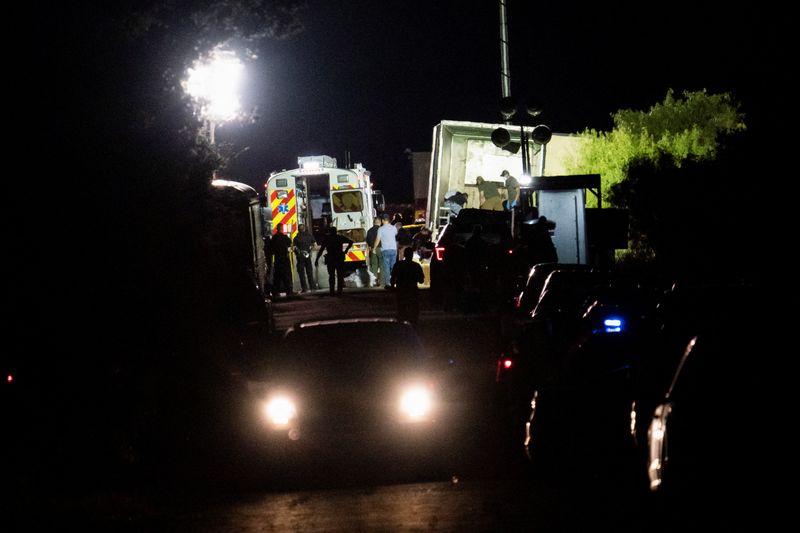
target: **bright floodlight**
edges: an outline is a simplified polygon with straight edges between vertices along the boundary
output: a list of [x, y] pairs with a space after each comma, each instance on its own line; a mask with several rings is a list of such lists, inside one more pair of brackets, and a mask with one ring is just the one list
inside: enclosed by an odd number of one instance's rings
[[195, 62], [193, 67], [188, 69], [188, 77], [183, 84], [186, 92], [200, 104], [200, 112], [203, 118], [216, 122], [223, 122], [235, 118], [240, 110], [238, 90], [242, 77], [244, 66], [233, 51], [215, 50], [206, 58]]
[[276, 425], [281, 426], [287, 425], [297, 415], [297, 411], [294, 402], [288, 398], [282, 397], [278, 397], [269, 401], [264, 407], [266, 415], [269, 421]]

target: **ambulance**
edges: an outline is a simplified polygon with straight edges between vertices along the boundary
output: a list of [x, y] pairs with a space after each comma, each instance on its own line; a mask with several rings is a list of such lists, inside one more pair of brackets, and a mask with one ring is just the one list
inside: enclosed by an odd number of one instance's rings
[[297, 233], [299, 224], [305, 224], [320, 243], [328, 227], [335, 226], [338, 232], [355, 242], [346, 255], [345, 269], [352, 270], [365, 267], [367, 258], [366, 234], [378, 212], [384, 209], [382, 195], [373, 190], [369, 172], [360, 164], [356, 164], [353, 169], [339, 168], [335, 158], [323, 156], [298, 157], [298, 168], [272, 173], [265, 185], [267, 216], [271, 216], [271, 234], [280, 224], [283, 233], [293, 239]]

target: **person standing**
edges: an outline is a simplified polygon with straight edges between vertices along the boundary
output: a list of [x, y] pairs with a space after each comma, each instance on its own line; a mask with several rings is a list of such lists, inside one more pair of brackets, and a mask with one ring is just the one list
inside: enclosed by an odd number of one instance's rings
[[396, 240], [397, 234], [397, 228], [391, 224], [389, 215], [384, 213], [381, 218], [382, 224], [377, 233], [377, 237], [375, 243], [375, 247], [382, 247], [382, 270], [385, 289], [391, 289], [390, 278], [392, 269], [397, 259], [397, 244]]
[[391, 278], [391, 284], [396, 290], [397, 314], [399, 320], [405, 320], [415, 324], [418, 322], [419, 314], [419, 291], [418, 284], [424, 283], [424, 273], [421, 266], [417, 263], [413, 261], [413, 249], [407, 246], [404, 250], [403, 260], [397, 262], [392, 269]]
[[266, 266], [266, 274], [264, 292], [269, 295], [273, 295], [274, 279], [274, 272], [272, 264], [271, 247], [271, 237], [270, 232], [265, 232], [263, 236], [263, 248]]
[[418, 255], [422, 259], [428, 259], [432, 252], [432, 235], [430, 229], [426, 226], [422, 226], [412, 239], [412, 248]]
[[305, 293], [308, 290], [316, 290], [317, 288], [314, 276], [311, 256], [313, 247], [317, 244], [314, 238], [308, 231], [305, 224], [298, 225], [298, 232], [293, 241], [293, 246], [295, 253], [298, 276], [301, 284], [301, 293]]
[[375, 242], [377, 238], [377, 233], [381, 224], [380, 216], [373, 219], [373, 225], [367, 232], [366, 241], [368, 249], [368, 267], [370, 272], [374, 275], [375, 281], [373, 286], [381, 286], [381, 277], [380, 266], [382, 258], [381, 248], [375, 246]]
[[329, 289], [331, 296], [335, 293], [341, 295], [344, 287], [344, 270], [345, 256], [353, 244], [352, 240], [342, 235], [339, 235], [335, 226], [329, 226], [325, 237], [315, 259], [315, 266], [318, 266], [319, 260], [323, 252], [326, 251], [326, 257], [325, 261], [328, 271]]
[[555, 225], [544, 216], [540, 216], [534, 224], [525, 224], [529, 230], [525, 236], [530, 249], [531, 264], [545, 263], [550, 262], [558, 262], [558, 256], [557, 251], [550, 235], [550, 227]]
[[402, 257], [405, 249], [412, 246], [412, 238], [408, 230], [404, 228], [402, 222], [396, 222], [395, 227], [397, 230], [397, 234], [396, 238], [397, 244], [397, 254], [398, 262]]
[[270, 244], [270, 252], [272, 256], [274, 273], [273, 286], [274, 295], [279, 295], [283, 293], [290, 296], [293, 291], [293, 287], [289, 254], [289, 250], [292, 245], [291, 238], [284, 234], [282, 230], [282, 225], [278, 224], [272, 237]]
[[479, 204], [481, 209], [503, 211], [501, 196], [496, 182], [486, 181], [482, 176], [478, 176], [476, 179], [477, 186], [480, 198]]
[[518, 180], [510, 174], [508, 170], [503, 170], [500, 176], [505, 178], [505, 185], [507, 192], [508, 198], [505, 205], [506, 210], [510, 211], [519, 206], [520, 192], [520, 186]]

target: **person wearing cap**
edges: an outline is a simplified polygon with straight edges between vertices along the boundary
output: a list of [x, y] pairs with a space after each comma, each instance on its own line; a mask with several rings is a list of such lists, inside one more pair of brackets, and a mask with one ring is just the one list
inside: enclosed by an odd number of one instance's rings
[[519, 205], [520, 191], [520, 186], [518, 180], [510, 174], [508, 170], [502, 170], [501, 177], [505, 178], [505, 185], [507, 192], [507, 200], [504, 207], [509, 211], [512, 210]]

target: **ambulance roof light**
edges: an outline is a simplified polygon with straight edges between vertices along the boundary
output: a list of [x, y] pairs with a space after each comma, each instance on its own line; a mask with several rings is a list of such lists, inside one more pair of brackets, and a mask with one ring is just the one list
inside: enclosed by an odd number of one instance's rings
[[324, 155], [320, 155], [316, 156], [298, 157], [298, 167], [304, 170], [317, 170], [323, 168], [337, 168], [337, 162], [335, 158]]

